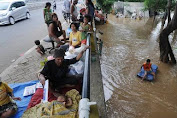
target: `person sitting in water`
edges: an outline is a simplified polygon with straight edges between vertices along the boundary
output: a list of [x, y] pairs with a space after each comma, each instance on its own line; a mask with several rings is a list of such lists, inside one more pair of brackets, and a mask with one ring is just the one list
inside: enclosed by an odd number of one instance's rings
[[143, 78], [142, 79], [144, 80], [148, 74], [152, 74], [155, 80], [155, 74], [152, 70], [151, 64], [152, 65], [150, 62], [152, 61], [149, 59], [148, 60], [147, 58], [146, 63], [145, 62], [142, 66], [145, 72]]
[[1, 81], [1, 77], [0, 79], [0, 118], [7, 118], [15, 114], [16, 113], [18, 108], [16, 104], [13, 100], [21, 100], [21, 98], [19, 97], [14, 97], [13, 93], [12, 92], [13, 90], [5, 83]]

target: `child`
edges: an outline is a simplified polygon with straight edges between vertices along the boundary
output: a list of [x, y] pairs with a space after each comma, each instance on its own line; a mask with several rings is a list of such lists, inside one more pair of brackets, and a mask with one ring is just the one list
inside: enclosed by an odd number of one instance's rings
[[45, 50], [43, 46], [41, 44], [40, 46], [40, 41], [39, 40], [35, 40], [35, 44], [37, 45], [36, 51], [40, 54], [41, 54], [41, 56], [45, 54]]
[[145, 73], [142, 79], [143, 80], [146, 78], [147, 74], [152, 74], [154, 77], [155, 80], [155, 74], [152, 70], [151, 65], [153, 65], [149, 62], [152, 60], [148, 59], [147, 58], [146, 63], [145, 62], [142, 66], [144, 69]]
[[72, 31], [70, 34], [69, 41], [69, 46], [74, 46], [72, 47], [76, 48], [80, 47], [81, 41], [81, 32], [79, 31], [78, 30], [77, 24], [75, 23], [71, 23], [71, 27]]
[[5, 118], [9, 117], [13, 115], [17, 112], [17, 107], [16, 103], [12, 101], [12, 99], [15, 100], [21, 100], [21, 98], [19, 97], [14, 97], [13, 93], [11, 92], [13, 91], [7, 84], [2, 82], [0, 77], [0, 118]]
[[85, 15], [84, 18], [83, 22], [84, 20], [84, 22], [80, 24], [80, 28], [79, 29], [81, 33], [81, 43], [82, 41], [85, 45], [86, 41], [83, 40], [86, 40], [87, 36], [87, 32], [92, 31], [93, 31], [92, 27], [90, 27], [92, 26], [87, 23], [90, 22], [90, 16], [89, 15]]
[[43, 9], [43, 13], [45, 22], [49, 28], [49, 25], [52, 21], [52, 10], [50, 9], [51, 5], [51, 3], [49, 2], [47, 2], [45, 8]]
[[65, 95], [60, 95], [59, 97], [58, 95], [57, 101], [61, 103], [66, 107], [68, 107], [72, 106], [73, 102], [72, 104], [72, 99], [69, 97], [63, 96]]

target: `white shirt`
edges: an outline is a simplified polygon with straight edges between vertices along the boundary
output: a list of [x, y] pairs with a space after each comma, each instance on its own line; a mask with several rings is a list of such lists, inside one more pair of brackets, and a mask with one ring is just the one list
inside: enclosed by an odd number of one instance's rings
[[70, 7], [71, 5], [70, 0], [65, 0], [64, 3], [64, 9], [66, 13], [70, 13]]

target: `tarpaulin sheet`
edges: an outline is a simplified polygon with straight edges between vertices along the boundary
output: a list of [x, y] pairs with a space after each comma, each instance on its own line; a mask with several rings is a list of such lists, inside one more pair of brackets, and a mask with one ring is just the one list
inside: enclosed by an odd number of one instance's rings
[[33, 85], [37, 83], [38, 82], [40, 81], [38, 80], [35, 80], [31, 81], [22, 83], [18, 83], [10, 84], [9, 85], [13, 90], [14, 96], [16, 97], [20, 97], [21, 99], [21, 101], [15, 101], [18, 107], [18, 109], [17, 113], [13, 116], [10, 118], [21, 118], [21, 115], [22, 117], [24, 111], [26, 110], [29, 103], [31, 99], [32, 95], [24, 97], [23, 95], [25, 87]]

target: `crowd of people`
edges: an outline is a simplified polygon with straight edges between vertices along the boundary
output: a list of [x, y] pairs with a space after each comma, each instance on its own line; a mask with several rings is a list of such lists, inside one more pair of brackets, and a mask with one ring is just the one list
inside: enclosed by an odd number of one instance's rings
[[52, 13], [51, 7], [51, 3], [47, 2], [43, 12], [44, 14], [44, 19], [46, 24], [48, 28], [49, 37], [57, 44], [56, 48], [54, 52], [54, 60], [51, 60], [46, 63], [43, 69], [40, 73], [39, 78], [41, 83], [44, 85], [46, 79], [49, 79], [49, 84], [51, 91], [56, 91], [54, 90], [59, 89], [64, 86], [68, 84], [72, 85], [77, 84], [78, 79], [66, 77], [66, 75], [68, 71], [68, 66], [75, 63], [80, 60], [85, 50], [89, 48], [87, 45], [84, 49], [84, 50], [79, 53], [77, 57], [69, 60], [68, 59], [64, 59], [65, 53], [69, 48], [70, 47], [74, 48], [78, 48], [83, 44], [81, 43], [86, 44], [87, 31], [88, 32], [92, 32], [93, 30], [92, 26], [88, 23], [92, 21], [94, 13], [94, 6], [91, 0], [86, 0], [86, 4], [88, 7], [86, 8], [86, 12], [84, 16], [83, 21], [78, 23], [79, 19], [78, 18], [78, 13], [76, 5], [78, 2], [78, 0], [74, 0], [68, 1], [70, 0], [65, 0], [64, 3], [64, 8], [66, 11], [68, 17], [71, 17], [72, 22], [70, 25], [71, 31], [69, 36], [69, 40], [66, 40], [66, 33], [62, 28], [61, 22], [60, 21], [56, 13]]
[[[76, 58], [70, 59], [64, 59], [65, 53], [66, 50], [71, 46], [75, 48], [77, 48], [81, 46], [81, 42], [86, 39], [87, 33], [88, 31], [92, 31], [92, 27], [90, 26], [88, 22], [90, 22], [93, 17], [93, 12], [94, 8], [93, 4], [90, 0], [86, 0], [87, 6], [88, 6], [87, 10], [88, 10], [86, 15], [84, 17], [83, 22], [78, 24], [79, 23], [75, 22], [80, 20], [77, 18], [77, 14], [78, 16], [76, 4], [78, 3], [78, 0], [65, 0], [64, 5], [65, 8], [67, 12], [67, 16], [70, 18], [71, 17], [72, 22], [70, 25], [72, 31], [70, 34], [68, 42], [66, 39], [66, 35], [65, 30], [62, 29], [62, 26], [60, 20], [59, 20], [57, 15], [51, 8], [51, 3], [47, 2], [43, 11], [44, 20], [47, 26], [49, 36], [57, 45], [53, 55], [54, 59], [47, 62], [44, 67], [42, 71], [40, 72], [39, 79], [42, 85], [44, 86], [45, 82], [45, 80], [49, 79], [49, 89], [51, 92], [55, 92], [66, 86], [74, 85], [78, 84], [79, 79], [75, 78], [67, 77], [67, 75], [69, 68], [68, 68], [70, 64], [73, 64], [80, 60], [80, 59], [85, 51], [90, 47], [88, 46], [87, 46], [78, 54]], [[22, 99], [18, 97], [14, 97], [12, 90], [6, 83], [3, 83], [0, 79], [0, 116], [1, 118], [5, 118], [9, 117], [13, 115], [17, 112], [17, 108], [18, 108], [16, 104], [13, 100], [20, 100]], [[72, 102], [70, 98], [66, 98], [62, 96], [58, 96], [58, 101], [63, 103], [67, 106], [73, 105], [72, 104]], [[37, 46], [36, 51], [41, 55], [45, 54], [45, 50], [38, 40], [36, 40], [35, 43]], [[54, 2], [54, 11], [56, 8], [56, 2]], [[88, 4], [92, 4], [91, 6]]]
[[[64, 3], [64, 7], [69, 18], [69, 23], [71, 17], [72, 22], [70, 25], [70, 27], [72, 31], [70, 33], [69, 40], [67, 40], [65, 30], [62, 29], [62, 26], [60, 21], [58, 18], [57, 14], [52, 11], [51, 8], [51, 3], [47, 2], [45, 7], [43, 10], [44, 19], [47, 26], [49, 36], [57, 45], [55, 50], [54, 51], [53, 59], [47, 62], [42, 70], [39, 74], [38, 77], [40, 81], [40, 82], [44, 87], [46, 79], [47, 80], [49, 80], [49, 90], [53, 93], [59, 92], [63, 87], [72, 86], [77, 85], [81, 78], [67, 76], [67, 74], [69, 70], [69, 65], [73, 64], [79, 61], [87, 49], [91, 47], [87, 46], [74, 58], [72, 59], [66, 59], [64, 58], [65, 54], [65, 50], [66, 52], [70, 47], [75, 48], [79, 48], [82, 44], [86, 45], [86, 41], [87, 33], [93, 31], [92, 24], [91, 24], [93, 17], [94, 19], [95, 10], [94, 6], [91, 0], [86, 0], [86, 9], [81, 9], [81, 14], [83, 15], [83, 19], [82, 20], [78, 19], [77, 15], [78, 16], [76, 4], [78, 3], [78, 0], [65, 0]], [[13, 100], [20, 100], [22, 99], [18, 97], [14, 97], [12, 90], [7, 84], [2, 82], [0, 78], [0, 117], [2, 118], [6, 118], [11, 116], [15, 114], [17, 110], [17, 106]], [[150, 59], [149, 59], [143, 64], [142, 68], [143, 67], [145, 71], [143, 78], [143, 80], [146, 78], [147, 74], [152, 74], [155, 80], [155, 74], [152, 70]], [[63, 104], [64, 106], [68, 107], [72, 105], [72, 100], [62, 95], [60, 95], [57, 100], [58, 102]], [[35, 43], [38, 47], [36, 48], [37, 52], [41, 54], [41, 55], [45, 54], [44, 47], [41, 45], [39, 41], [35, 41]]]

